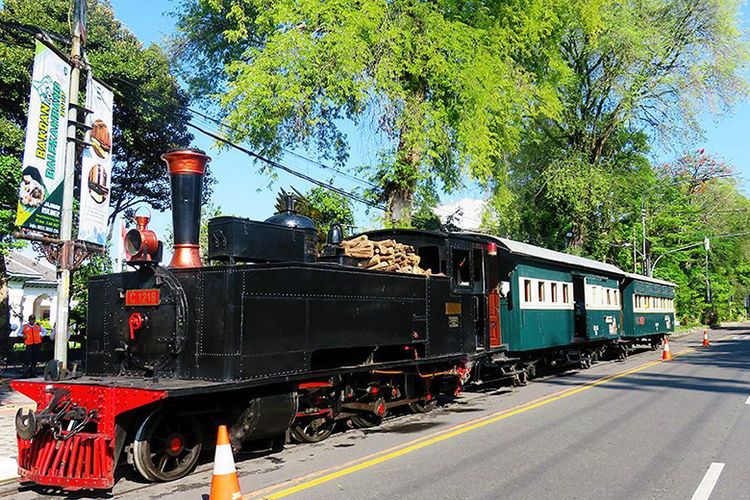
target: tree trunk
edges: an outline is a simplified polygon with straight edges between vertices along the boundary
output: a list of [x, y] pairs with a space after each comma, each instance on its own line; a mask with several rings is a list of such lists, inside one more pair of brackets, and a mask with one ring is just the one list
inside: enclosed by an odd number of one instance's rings
[[422, 120], [424, 103], [426, 92], [426, 83], [412, 80], [406, 87], [411, 89], [411, 96], [406, 100], [403, 119], [399, 126], [399, 142], [397, 147], [393, 174], [384, 186], [384, 192], [391, 227], [411, 227], [412, 221], [413, 198], [416, 191], [423, 154], [423, 127]]
[[6, 260], [4, 253], [0, 252], [0, 338], [6, 338], [10, 332], [10, 319], [9, 296]]
[[413, 201], [413, 189], [401, 188], [396, 188], [387, 193], [387, 208], [390, 215], [391, 222], [394, 227], [400, 226], [407, 227], [411, 226], [411, 222]]

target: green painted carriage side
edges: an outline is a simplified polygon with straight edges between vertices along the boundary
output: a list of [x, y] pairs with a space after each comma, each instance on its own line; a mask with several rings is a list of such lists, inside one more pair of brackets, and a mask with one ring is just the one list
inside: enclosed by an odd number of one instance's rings
[[[586, 308], [586, 336], [588, 341], [614, 340], [618, 339], [622, 332], [622, 315], [619, 305], [613, 304], [609, 308]], [[585, 274], [587, 284], [600, 286], [613, 290], [619, 290], [619, 282], [609, 278]]]
[[511, 289], [506, 300], [501, 303], [501, 333], [503, 341], [508, 344], [509, 351], [517, 352], [566, 346], [574, 342], [579, 343], [593, 342], [618, 339], [622, 332], [622, 316], [619, 306], [615, 305], [607, 309], [585, 309], [587, 338], [575, 337], [575, 308], [557, 309], [527, 307], [521, 308], [521, 297], [524, 292], [519, 281], [525, 278], [571, 283], [570, 295], [574, 293], [572, 286], [574, 276], [585, 277], [587, 283], [618, 290], [619, 284], [616, 280], [583, 272], [532, 264], [525, 261], [514, 266], [509, 275]]
[[675, 319], [673, 312], [634, 312], [634, 294], [674, 299], [675, 295], [674, 287], [661, 284], [633, 279], [627, 281], [622, 291], [623, 313], [623, 338], [639, 338], [673, 332]]
[[[510, 292], [507, 304], [507, 314], [501, 313], [501, 329], [503, 341], [507, 343], [509, 351], [526, 351], [567, 345], [572, 342], [574, 335], [574, 311], [570, 309], [545, 309], [521, 308], [521, 295], [523, 291], [519, 286], [519, 278], [526, 278], [556, 281], [572, 282], [571, 273], [527, 264], [518, 264], [510, 274]], [[502, 319], [506, 319], [505, 328], [502, 323]]]

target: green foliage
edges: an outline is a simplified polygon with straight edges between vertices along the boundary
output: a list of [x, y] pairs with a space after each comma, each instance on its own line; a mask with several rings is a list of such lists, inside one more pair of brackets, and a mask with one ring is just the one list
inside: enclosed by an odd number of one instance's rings
[[[730, 173], [726, 166], [701, 152], [685, 155], [669, 166], [651, 166], [650, 151], [652, 142], [676, 143], [693, 141], [700, 132], [698, 118], [705, 108], [717, 112], [727, 109], [747, 94], [744, 69], [748, 59], [748, 47], [738, 25], [739, 3], [734, 0], [699, 2], [687, 0], [664, 0], [628, 1], [600, 0], [571, 2], [571, 10], [588, 15], [570, 16], [557, 46], [561, 62], [568, 71], [557, 69], [558, 78], [549, 78], [561, 108], [557, 114], [537, 115], [528, 121], [518, 152], [510, 155], [510, 179], [496, 179], [486, 225], [499, 233], [544, 246], [610, 261], [625, 269], [634, 269], [642, 249], [641, 205], [646, 204], [646, 255], [652, 263], [663, 255], [656, 268], [656, 275], [680, 283], [676, 305], [683, 319], [695, 320], [712, 316], [733, 317], [747, 292], [744, 271], [746, 238], [724, 238], [712, 251], [708, 268], [714, 302], [708, 303], [703, 247], [672, 253], [666, 253], [716, 235], [740, 232], [747, 224], [747, 201], [731, 178], [718, 178]], [[537, 73], [541, 70], [532, 61], [525, 66]]]
[[[132, 33], [115, 18], [109, 0], [89, 0], [86, 54], [96, 76], [116, 89], [114, 112], [112, 194], [113, 215], [141, 202], [149, 203], [158, 211], [169, 207], [169, 182], [160, 155], [172, 148], [189, 145], [192, 138], [185, 127], [189, 116], [185, 107], [188, 101], [171, 72], [166, 54], [156, 44], [145, 48]], [[0, 33], [0, 106], [0, 153], [20, 158], [22, 154], [26, 112], [33, 58], [32, 35], [3, 29]], [[39, 27], [51, 33], [69, 34], [70, 0], [5, 0], [0, 8], [0, 21], [19, 23]]]
[[372, 166], [372, 178], [380, 185], [375, 194], [387, 202], [391, 219], [398, 224], [410, 224], [413, 195], [422, 183], [431, 183], [449, 191], [459, 186], [463, 174], [486, 183], [502, 168], [504, 155], [517, 148], [524, 120], [532, 116], [553, 116], [558, 110], [556, 95], [547, 81], [559, 78], [561, 65], [553, 43], [571, 11], [566, 2], [544, 2], [540, 0], [493, 2], [346, 0], [328, 3], [315, 0], [184, 0], [177, 12], [179, 35], [175, 41], [178, 57], [195, 94], [212, 96], [229, 124], [233, 139], [248, 141], [253, 147], [270, 156], [278, 156], [284, 147], [314, 146], [327, 158], [343, 163], [348, 153], [348, 142], [341, 125], [346, 121], [371, 128], [382, 138], [381, 165]]
[[97, 254], [88, 259], [82, 266], [73, 273], [71, 285], [71, 301], [76, 304], [70, 309], [70, 322], [82, 325], [86, 324], [86, 316], [88, 293], [88, 280], [92, 277], [105, 273], [112, 272], [112, 263], [108, 254]]
[[339, 223], [345, 231], [353, 227], [355, 222], [351, 205], [349, 199], [339, 194], [320, 187], [315, 187], [308, 191], [304, 197], [305, 203], [312, 209], [313, 219], [318, 227], [319, 241], [324, 241], [329, 229], [333, 223]]
[[12, 242], [11, 235], [14, 229], [16, 215], [18, 195], [18, 187], [21, 181], [21, 162], [16, 158], [8, 155], [0, 154], [0, 253], [4, 252]]

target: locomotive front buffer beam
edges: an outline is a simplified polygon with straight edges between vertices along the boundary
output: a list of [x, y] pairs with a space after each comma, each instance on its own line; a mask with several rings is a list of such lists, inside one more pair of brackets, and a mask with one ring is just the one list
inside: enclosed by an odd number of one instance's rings
[[165, 391], [64, 383], [49, 384], [44, 381], [12, 381], [11, 387], [36, 401], [37, 411], [19, 410], [16, 417], [19, 475], [24, 480], [47, 486], [60, 487], [68, 491], [84, 489], [108, 489], [114, 486], [114, 471], [125, 440], [125, 432], [117, 423], [117, 417], [126, 412], [158, 401], [168, 396]]

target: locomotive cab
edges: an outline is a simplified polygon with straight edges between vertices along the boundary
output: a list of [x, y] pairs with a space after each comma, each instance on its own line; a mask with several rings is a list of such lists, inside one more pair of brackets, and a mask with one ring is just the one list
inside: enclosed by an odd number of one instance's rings
[[420, 266], [424, 269], [429, 269], [433, 275], [449, 277], [451, 294], [456, 298], [455, 306], [446, 304], [446, 313], [449, 323], [463, 326], [466, 334], [474, 339], [473, 351], [480, 352], [494, 351], [501, 352], [506, 348], [502, 342], [500, 319], [500, 281], [498, 259], [494, 244], [489, 236], [472, 233], [448, 233], [403, 229], [372, 231], [365, 233], [370, 239], [377, 241], [393, 239], [400, 243], [412, 246], [420, 259]]

